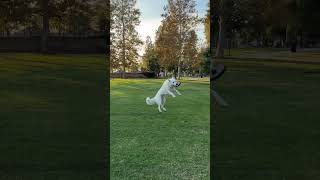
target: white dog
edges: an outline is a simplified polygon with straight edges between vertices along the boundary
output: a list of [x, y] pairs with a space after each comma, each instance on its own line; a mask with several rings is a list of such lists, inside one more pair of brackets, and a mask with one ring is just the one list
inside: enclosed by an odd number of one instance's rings
[[147, 97], [146, 99], [146, 103], [149, 105], [157, 104], [159, 112], [162, 112], [161, 108], [162, 109], [165, 111], [166, 111], [165, 107], [164, 107], [166, 99], [166, 95], [171, 95], [172, 97], [176, 97], [174, 93], [176, 93], [179, 95], [181, 95], [181, 93], [175, 88], [181, 86], [181, 82], [179, 82], [174, 78], [172, 78], [170, 79], [165, 80], [161, 87], [157, 93], [153, 98]]

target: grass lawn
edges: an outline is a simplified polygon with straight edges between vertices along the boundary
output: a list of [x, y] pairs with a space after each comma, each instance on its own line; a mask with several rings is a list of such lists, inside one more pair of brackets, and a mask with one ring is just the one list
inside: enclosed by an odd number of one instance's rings
[[111, 176], [112, 180], [140, 179], [208, 179], [209, 175], [209, 116], [210, 112], [209, 91], [209, 79], [195, 80], [182, 80], [182, 85], [178, 88], [182, 95], [174, 98], [168, 96], [166, 106], [168, 112], [159, 113], [156, 106], [148, 106], [145, 101], [147, 96], [153, 97], [164, 81], [160, 79], [114, 79], [110, 80], [111, 90]]
[[[313, 58], [318, 60], [314, 64], [306, 63], [297, 63], [268, 61], [264, 59], [248, 60], [244, 58], [238, 59], [224, 59], [223, 62], [228, 68], [227, 72], [217, 83], [217, 90], [226, 100], [231, 105], [225, 109], [217, 107], [215, 110], [214, 117], [216, 122], [215, 133], [215, 170], [214, 174], [218, 180], [283, 180], [320, 179], [320, 142], [319, 144], [320, 134], [320, 53], [314, 53]], [[298, 58], [302, 56], [308, 56], [307, 54], [297, 53], [294, 58]], [[303, 62], [303, 57], [299, 59]]]
[[231, 49], [229, 57], [229, 50], [225, 49], [224, 53], [226, 57], [239, 59], [252, 60], [263, 59], [268, 61], [283, 62], [310, 63], [308, 64], [320, 63], [320, 49], [304, 49], [298, 48], [296, 53], [291, 53], [289, 48], [237, 48], [235, 49]]
[[23, 53], [0, 53], [0, 60], [0, 159], [0, 179], [30, 179], [34, 180], [41, 179], [101, 179], [106, 171], [105, 159], [106, 145], [106, 131], [105, 120], [107, 115], [106, 110], [106, 82], [105, 57], [101, 55], [46, 55]]

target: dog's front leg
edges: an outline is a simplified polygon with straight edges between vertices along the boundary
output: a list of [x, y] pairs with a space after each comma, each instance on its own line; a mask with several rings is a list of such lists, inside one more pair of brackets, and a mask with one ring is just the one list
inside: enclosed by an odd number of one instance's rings
[[161, 113], [162, 112], [160, 103], [158, 106], [159, 113], [160, 112]]
[[183, 95], [176, 89], [174, 89], [178, 95]]
[[173, 98], [177, 97], [173, 94], [175, 93], [172, 93], [169, 89], [168, 92]]

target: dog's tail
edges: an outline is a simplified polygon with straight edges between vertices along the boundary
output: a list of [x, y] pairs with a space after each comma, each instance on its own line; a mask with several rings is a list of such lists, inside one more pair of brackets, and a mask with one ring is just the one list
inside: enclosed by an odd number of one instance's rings
[[149, 105], [153, 105], [154, 103], [154, 99], [152, 97], [152, 99], [149, 97], [146, 98], [146, 103]]

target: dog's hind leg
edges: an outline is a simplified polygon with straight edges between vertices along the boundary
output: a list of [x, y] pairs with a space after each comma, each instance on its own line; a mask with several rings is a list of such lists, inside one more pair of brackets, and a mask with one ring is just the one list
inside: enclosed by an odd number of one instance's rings
[[159, 113], [160, 112], [161, 113], [162, 112], [160, 103], [158, 106]]
[[159, 98], [159, 95], [156, 99], [156, 104], [157, 102], [159, 112], [162, 112], [161, 108], [162, 106], [162, 97], [160, 96]]

